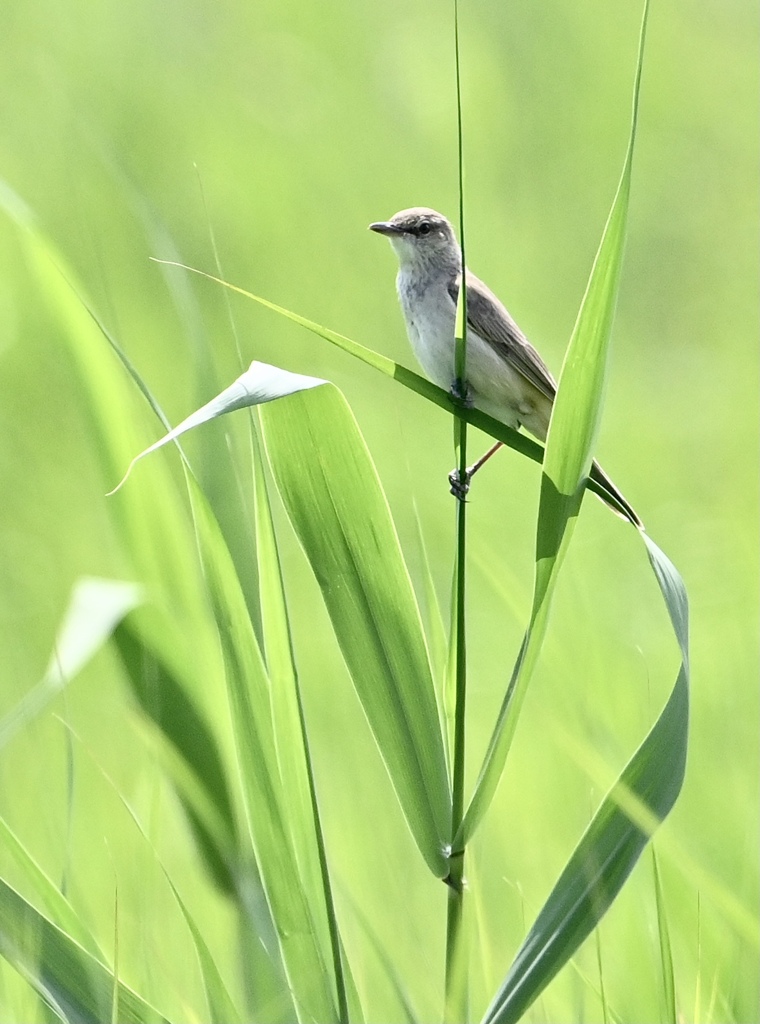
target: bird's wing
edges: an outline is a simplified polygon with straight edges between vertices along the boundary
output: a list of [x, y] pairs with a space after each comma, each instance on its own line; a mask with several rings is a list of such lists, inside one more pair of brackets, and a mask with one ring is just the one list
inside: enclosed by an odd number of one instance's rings
[[[528, 341], [499, 299], [477, 277], [467, 272], [467, 326], [489, 345], [541, 393], [553, 402], [556, 395], [556, 381], [536, 350]], [[448, 289], [449, 293], [456, 306], [461, 280], [461, 273], [449, 283]]]

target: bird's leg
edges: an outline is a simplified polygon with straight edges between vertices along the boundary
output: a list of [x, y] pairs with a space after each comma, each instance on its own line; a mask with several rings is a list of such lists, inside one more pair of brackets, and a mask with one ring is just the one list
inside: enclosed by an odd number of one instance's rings
[[469, 490], [471, 480], [474, 475], [502, 446], [502, 442], [496, 442], [485, 454], [472, 465], [465, 470], [463, 480], [458, 469], [452, 470], [449, 476], [449, 480], [451, 487], [451, 493], [460, 500], [464, 500]]

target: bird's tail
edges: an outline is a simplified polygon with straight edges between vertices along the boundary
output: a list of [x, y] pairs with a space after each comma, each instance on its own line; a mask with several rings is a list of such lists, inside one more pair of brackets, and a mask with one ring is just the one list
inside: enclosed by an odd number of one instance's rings
[[601, 488], [596, 492], [603, 501], [619, 515], [640, 529], [644, 528], [643, 522], [634, 509], [602, 469], [596, 459], [592, 464], [589, 476], [591, 480]]

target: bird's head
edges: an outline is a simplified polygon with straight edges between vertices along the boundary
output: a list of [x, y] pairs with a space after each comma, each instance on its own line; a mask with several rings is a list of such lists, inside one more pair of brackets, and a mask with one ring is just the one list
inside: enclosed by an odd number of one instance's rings
[[369, 225], [369, 229], [386, 236], [395, 250], [402, 268], [423, 268], [427, 266], [458, 267], [461, 259], [460, 250], [451, 224], [446, 217], [429, 208], [419, 207], [397, 212], [388, 222], [377, 222]]

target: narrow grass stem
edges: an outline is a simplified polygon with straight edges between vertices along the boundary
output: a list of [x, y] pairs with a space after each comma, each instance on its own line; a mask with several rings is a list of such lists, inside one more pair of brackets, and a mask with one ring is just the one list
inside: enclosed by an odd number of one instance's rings
[[463, 143], [459, 43], [458, 2], [454, 0], [455, 65], [457, 112], [457, 148], [459, 191], [459, 227], [462, 270], [460, 292], [457, 303], [455, 341], [455, 374], [458, 393], [462, 398], [466, 398], [467, 302], [466, 275], [466, 248], [464, 210], [464, 174]]
[[448, 884], [446, 962], [444, 1024], [465, 1024], [468, 1019], [468, 986], [467, 982], [468, 952], [464, 927], [463, 876], [464, 851], [458, 854], [453, 854], [450, 859], [450, 873], [447, 880]]
[[[459, 832], [464, 811], [466, 676], [466, 502], [463, 492], [457, 501], [456, 522], [456, 564], [454, 601], [455, 705], [454, 737], [452, 763], [452, 838]], [[448, 886], [444, 1024], [464, 1024], [468, 1018], [468, 954], [464, 924], [463, 887], [464, 849], [450, 850]], [[458, 0], [454, 0], [454, 31], [457, 114], [457, 139], [460, 241], [462, 266], [455, 325], [455, 393], [466, 407], [468, 396], [466, 369], [467, 335], [467, 303], [464, 212], [464, 177]], [[467, 422], [457, 414], [454, 423], [454, 436], [460, 485], [466, 485], [467, 457]]]
[[[455, 835], [461, 824], [464, 810], [465, 717], [466, 699], [466, 574], [466, 517], [467, 505], [465, 500], [458, 500], [457, 505], [455, 616], [455, 657], [456, 691], [452, 780], [452, 835]], [[466, 467], [466, 423], [458, 420], [460, 439], [459, 449], [460, 457], [460, 474]], [[451, 850], [456, 855], [461, 851]]]
[[[462, 497], [457, 503], [456, 572], [454, 628], [456, 692], [453, 753], [452, 760], [452, 836], [456, 835], [460, 828], [464, 811], [466, 676], [466, 638], [465, 621], [466, 599], [466, 502]], [[464, 849], [452, 849], [449, 861], [447, 919], [445, 998], [444, 1017], [445, 1024], [461, 1024], [467, 1020], [468, 1002], [467, 970], [468, 956], [463, 923]], [[466, 423], [458, 418], [455, 422], [460, 475], [466, 467]]]

